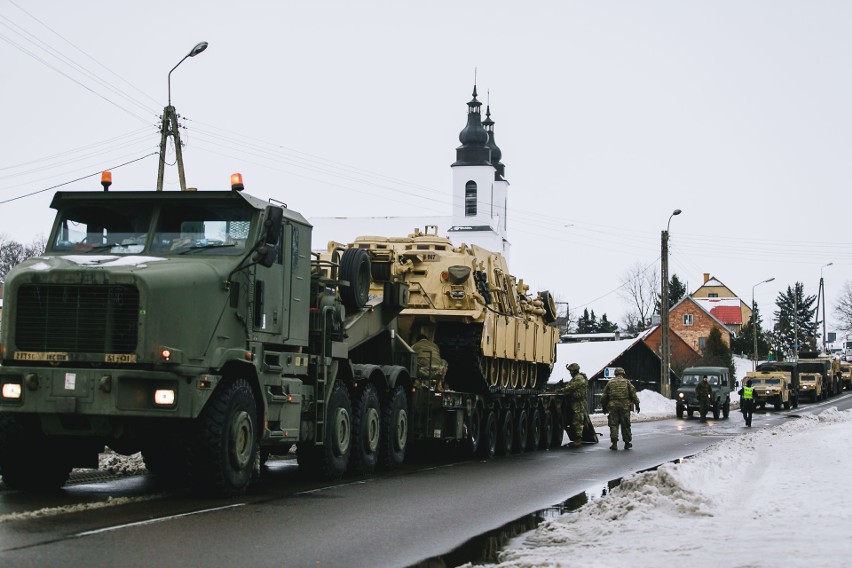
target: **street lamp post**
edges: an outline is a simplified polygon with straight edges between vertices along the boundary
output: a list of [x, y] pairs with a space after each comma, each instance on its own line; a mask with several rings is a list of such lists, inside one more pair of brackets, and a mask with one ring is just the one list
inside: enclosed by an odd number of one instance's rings
[[[823, 353], [826, 353], [827, 346], [826, 345], [826, 334], [825, 301], [825, 294], [823, 274], [823, 269], [833, 265], [832, 261], [820, 267], [820, 273], [819, 296], [821, 298], [822, 308], [822, 331]], [[817, 310], [819, 310], [819, 302], [817, 305]]]
[[661, 360], [660, 391], [661, 395], [667, 398], [671, 398], [671, 392], [669, 380], [670, 356], [669, 331], [669, 323], [668, 319], [669, 301], [668, 252], [668, 244], [670, 223], [673, 216], [679, 215], [682, 211], [676, 208], [669, 217], [666, 230], [661, 233], [661, 292], [660, 315], [661, 341]]
[[170, 135], [173, 139], [174, 143], [180, 183], [181, 191], [186, 191], [186, 184], [182, 157], [182, 153], [177, 116], [175, 109], [171, 104], [171, 94], [170, 81], [171, 73], [185, 60], [190, 57], [194, 57], [204, 51], [208, 46], [208, 42], [200, 42], [193, 47], [191, 51], [180, 60], [170, 71], [167, 78], [168, 88], [168, 105], [164, 108], [161, 127], [161, 138], [159, 160], [159, 167], [157, 185], [157, 191], [162, 191], [164, 176], [166, 141]]
[[753, 370], [756, 370], [756, 362], [758, 359], [757, 328], [756, 312], [755, 293], [755, 288], [762, 284], [774, 281], [775, 277], [771, 277], [754, 285], [752, 288], [752, 320], [751, 322], [753, 330], [754, 342], [754, 351]]

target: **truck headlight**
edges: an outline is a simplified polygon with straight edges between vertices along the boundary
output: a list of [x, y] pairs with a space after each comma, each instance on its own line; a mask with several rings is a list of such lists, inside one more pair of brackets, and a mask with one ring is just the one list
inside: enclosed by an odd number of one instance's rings
[[175, 399], [175, 393], [174, 389], [156, 389], [154, 395], [154, 401], [156, 405], [161, 406], [170, 406], [174, 405]]
[[13, 383], [4, 383], [2, 386], [2, 396], [4, 399], [17, 400], [21, 399], [22, 391], [22, 385], [19, 383]]
[[681, 392], [677, 394], [680, 399], [684, 399], [685, 397], [684, 393], [683, 392]]

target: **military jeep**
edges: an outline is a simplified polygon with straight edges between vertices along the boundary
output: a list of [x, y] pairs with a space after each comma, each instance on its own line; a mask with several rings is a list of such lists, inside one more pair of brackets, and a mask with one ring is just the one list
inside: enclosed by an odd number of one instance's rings
[[[790, 409], [793, 396], [791, 377], [790, 373], [782, 371], [765, 371], [747, 371], [745, 380], [752, 380], [752, 385], [755, 408], [764, 409], [767, 404], [772, 404], [775, 410], [780, 410], [783, 404], [784, 409]], [[802, 373], [798, 374], [801, 382]]]
[[681, 383], [676, 394], [676, 409], [677, 417], [682, 419], [685, 413], [691, 418], [695, 412], [699, 411], [700, 407], [698, 400], [695, 394], [695, 388], [705, 375], [707, 376], [712, 392], [711, 396], [712, 400], [710, 407], [714, 419], [719, 419], [720, 415], [725, 418], [729, 418], [730, 408], [730, 395], [737, 385], [736, 381], [730, 375], [728, 367], [692, 367], [684, 370], [681, 377]]
[[821, 373], [802, 372], [799, 376], [800, 383], [799, 390], [800, 397], [806, 397], [813, 402], [824, 399], [826, 397], [826, 393], [823, 388], [822, 377]]

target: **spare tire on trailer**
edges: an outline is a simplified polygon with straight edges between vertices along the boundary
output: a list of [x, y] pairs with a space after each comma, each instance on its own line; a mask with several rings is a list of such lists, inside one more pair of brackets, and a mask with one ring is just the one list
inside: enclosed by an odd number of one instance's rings
[[557, 317], [557, 311], [555, 301], [552, 295], [549, 291], [541, 291], [539, 295], [542, 302], [545, 313], [543, 318], [546, 323], [552, 323], [556, 321]]
[[370, 259], [368, 254], [364, 249], [352, 248], [347, 250], [343, 253], [340, 263], [340, 276], [341, 280], [340, 295], [344, 305], [349, 310], [355, 310], [362, 309], [366, 304], [368, 299], [371, 277]]

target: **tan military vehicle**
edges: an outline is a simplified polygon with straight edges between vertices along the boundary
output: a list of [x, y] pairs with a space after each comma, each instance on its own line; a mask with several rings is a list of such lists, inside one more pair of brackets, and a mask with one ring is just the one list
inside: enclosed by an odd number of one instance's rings
[[820, 373], [812, 372], [802, 372], [799, 376], [800, 381], [799, 392], [801, 398], [807, 398], [813, 402], [824, 399], [826, 395], [823, 385], [822, 376]]
[[[754, 403], [756, 408], [765, 408], [767, 404], [772, 404], [775, 410], [780, 410], [782, 406], [786, 409], [790, 409], [792, 396], [791, 387], [791, 375], [789, 372], [777, 371], [748, 371], [743, 381], [751, 380], [754, 391]], [[800, 379], [802, 375], [800, 372]]]
[[[510, 274], [504, 256], [473, 245], [454, 246], [448, 238], [438, 236], [438, 226], [426, 226], [424, 233], [417, 229], [406, 237], [359, 236], [352, 244], [329, 243], [328, 255], [339, 249], [356, 248], [366, 250], [370, 256], [371, 294], [381, 295], [385, 283], [403, 281], [409, 285], [408, 307], [399, 315], [399, 333], [409, 345], [425, 340], [438, 346], [440, 358], [446, 363], [445, 383], [449, 389], [467, 392], [527, 392], [544, 390], [555, 360], [555, 346], [558, 342], [558, 329], [554, 326], [556, 310], [552, 296], [546, 291], [530, 294], [528, 285]], [[420, 365], [425, 368], [434, 366], [427, 362]]]
[[852, 363], [841, 361], [840, 365], [841, 369], [842, 385], [842, 390], [852, 390]]

